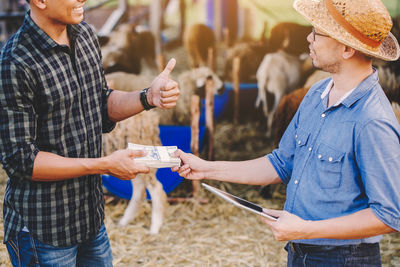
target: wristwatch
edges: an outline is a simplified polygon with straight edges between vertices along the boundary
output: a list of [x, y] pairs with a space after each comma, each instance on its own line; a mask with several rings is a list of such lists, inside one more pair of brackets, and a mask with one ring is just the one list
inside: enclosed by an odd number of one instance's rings
[[147, 88], [143, 89], [140, 93], [140, 101], [145, 110], [149, 110], [156, 107], [157, 106], [153, 106], [148, 103], [147, 97], [147, 93], [150, 88]]

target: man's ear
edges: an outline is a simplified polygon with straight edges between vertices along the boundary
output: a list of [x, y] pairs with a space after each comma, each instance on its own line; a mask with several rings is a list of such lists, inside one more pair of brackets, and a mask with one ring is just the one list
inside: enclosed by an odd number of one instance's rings
[[343, 54], [343, 58], [345, 59], [349, 59], [355, 55], [356, 51], [354, 48], [347, 46], [345, 46], [344, 49]]
[[30, 2], [35, 6], [40, 9], [45, 9], [47, 6], [47, 0], [31, 0]]

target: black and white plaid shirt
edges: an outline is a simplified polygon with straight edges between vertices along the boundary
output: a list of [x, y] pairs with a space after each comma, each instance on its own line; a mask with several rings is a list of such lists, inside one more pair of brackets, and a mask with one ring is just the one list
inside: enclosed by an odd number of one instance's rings
[[34, 237], [46, 243], [56, 246], [70, 246], [84, 241], [96, 235], [104, 219], [104, 202], [100, 175], [92, 175], [56, 182], [31, 182], [34, 159], [40, 150], [71, 158], [96, 158], [101, 156], [101, 134], [112, 130], [115, 124], [109, 120], [107, 113], [107, 100], [111, 90], [106, 86], [101, 61], [100, 49], [94, 32], [85, 22], [67, 27], [71, 48], [56, 43], [32, 21], [28, 13], [20, 30], [7, 42], [0, 54], [0, 160], [9, 177], [5, 194], [3, 211], [4, 219], [4, 242], [8, 241], [26, 226]]

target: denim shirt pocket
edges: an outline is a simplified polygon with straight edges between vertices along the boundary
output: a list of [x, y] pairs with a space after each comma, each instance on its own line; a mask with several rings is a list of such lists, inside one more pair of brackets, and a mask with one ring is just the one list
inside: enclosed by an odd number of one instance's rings
[[297, 148], [299, 148], [305, 146], [307, 144], [308, 140], [310, 134], [307, 132], [299, 128], [296, 131], [295, 137], [296, 147]]
[[340, 187], [342, 178], [342, 172], [341, 174], [342, 169], [344, 153], [323, 143], [321, 143], [318, 148], [315, 156], [317, 157], [317, 169], [319, 181], [321, 188], [326, 189], [332, 189]]

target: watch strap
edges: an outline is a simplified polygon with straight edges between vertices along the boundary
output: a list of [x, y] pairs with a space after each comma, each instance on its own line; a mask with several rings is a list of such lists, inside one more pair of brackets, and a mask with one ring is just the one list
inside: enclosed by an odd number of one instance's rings
[[140, 93], [140, 101], [145, 110], [149, 110], [156, 107], [157, 106], [153, 106], [148, 103], [147, 97], [147, 93], [150, 88], [147, 88], [143, 89]]

